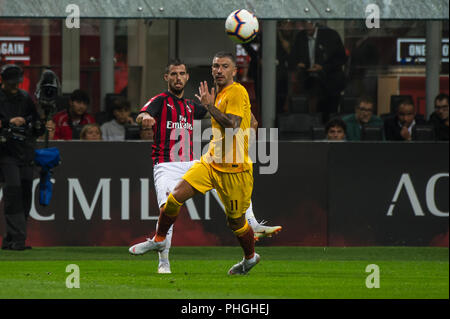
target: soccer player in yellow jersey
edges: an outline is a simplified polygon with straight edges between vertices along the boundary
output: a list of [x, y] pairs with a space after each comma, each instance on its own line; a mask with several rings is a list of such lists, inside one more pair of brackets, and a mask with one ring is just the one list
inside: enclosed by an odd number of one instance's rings
[[[153, 246], [153, 250], [162, 251], [165, 246], [165, 238], [168, 230], [175, 221], [183, 203], [198, 193], [203, 194], [212, 189], [216, 189], [224, 206], [227, 219], [227, 224], [236, 236], [244, 252], [244, 259], [229, 269], [229, 274], [245, 274], [260, 261], [260, 257], [255, 251], [254, 234], [245, 217], [245, 213], [250, 204], [253, 187], [253, 176], [252, 163], [248, 155], [248, 151], [251, 116], [251, 107], [248, 94], [244, 87], [233, 81], [237, 71], [235, 58], [232, 53], [219, 52], [213, 57], [212, 72], [216, 88], [212, 88], [210, 92], [206, 81], [200, 84], [199, 93], [197, 97], [210, 113], [213, 130], [213, 135], [208, 152], [197, 162], [188, 171], [169, 196], [165, 205], [161, 208], [156, 235], [150, 242]], [[217, 89], [217, 97], [215, 93]]]

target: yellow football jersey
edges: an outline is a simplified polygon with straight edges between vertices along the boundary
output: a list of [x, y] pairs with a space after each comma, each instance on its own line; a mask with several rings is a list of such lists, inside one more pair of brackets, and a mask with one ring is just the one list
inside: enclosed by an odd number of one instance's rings
[[250, 124], [251, 120], [251, 106], [248, 94], [246, 90], [241, 84], [234, 82], [216, 95], [215, 106], [222, 112], [226, 114], [232, 114], [242, 118], [240, 129], [225, 129], [211, 116], [213, 135], [210, 143], [208, 152], [201, 158], [218, 171], [229, 173], [234, 173], [246, 171], [251, 169], [252, 163], [249, 154], [249, 145], [251, 130]]

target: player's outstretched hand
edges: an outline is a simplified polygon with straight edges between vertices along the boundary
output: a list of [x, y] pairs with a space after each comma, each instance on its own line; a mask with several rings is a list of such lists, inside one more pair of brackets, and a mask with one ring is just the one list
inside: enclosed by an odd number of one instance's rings
[[215, 88], [213, 87], [209, 93], [209, 91], [207, 81], [202, 81], [204, 82], [200, 82], [199, 93], [199, 95], [194, 95], [198, 98], [202, 105], [207, 106], [209, 106], [214, 105], [215, 97]]
[[155, 123], [156, 122], [154, 118], [149, 114], [145, 112], [143, 112], [138, 115], [136, 119], [136, 123], [142, 125], [143, 128], [151, 128]]

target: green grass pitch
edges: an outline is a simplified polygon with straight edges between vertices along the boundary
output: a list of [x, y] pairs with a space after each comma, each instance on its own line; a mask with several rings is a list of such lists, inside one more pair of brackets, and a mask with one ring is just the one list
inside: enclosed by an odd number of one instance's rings
[[[143, 256], [130, 256], [126, 247], [45, 247], [24, 251], [0, 251], [0, 299], [29, 298], [81, 298], [210, 299], [348, 299], [372, 299], [385, 298], [389, 299], [418, 298], [449, 299], [449, 248], [425, 247], [355, 247], [349, 248], [325, 247], [256, 247], [261, 256], [261, 261], [247, 276], [227, 276], [228, 269], [241, 258], [241, 249], [237, 247], [172, 247], [171, 252], [172, 274], [161, 275], [156, 273], [157, 263], [157, 253], [150, 252]], [[370, 264], [378, 264], [380, 272], [380, 288], [366, 288], [366, 267]], [[80, 288], [66, 289], [66, 279], [70, 274], [65, 271], [68, 264], [77, 264], [80, 270]]]

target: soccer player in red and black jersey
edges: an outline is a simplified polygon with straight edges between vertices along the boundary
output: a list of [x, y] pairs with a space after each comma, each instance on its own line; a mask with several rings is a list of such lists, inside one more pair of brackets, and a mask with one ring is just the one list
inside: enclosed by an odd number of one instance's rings
[[[141, 112], [136, 119], [138, 123], [142, 122], [142, 127], [153, 127], [154, 139], [152, 155], [153, 165], [155, 166], [159, 164], [178, 161], [188, 162], [193, 160], [193, 119], [202, 119], [207, 114], [207, 110], [203, 106], [183, 97], [184, 95], [184, 88], [189, 78], [185, 65], [180, 62], [174, 62], [175, 64], [169, 66], [163, 78], [168, 82], [168, 90], [152, 98], [141, 108]], [[176, 142], [179, 142], [173, 137], [179, 132], [178, 139], [185, 138], [189, 143], [189, 150], [179, 149], [178, 160], [171, 157], [171, 152]], [[188, 134], [188, 136], [180, 135], [184, 133]]]
[[[155, 188], [159, 207], [164, 206], [170, 193], [194, 163], [193, 148], [193, 120], [205, 117], [208, 112], [202, 105], [184, 98], [184, 89], [189, 77], [186, 65], [178, 60], [172, 60], [165, 69], [164, 79], [168, 85], [168, 90], [150, 99], [141, 109], [135, 121], [144, 128], [153, 128], [154, 136], [154, 142], [152, 148], [152, 156]], [[251, 204], [246, 213], [246, 217], [255, 234], [255, 239], [263, 237], [269, 237], [281, 230], [281, 226], [266, 226], [256, 221]], [[170, 273], [169, 252], [173, 230], [171, 226], [166, 237], [166, 248], [159, 255], [158, 273]], [[144, 254], [149, 251], [148, 240], [130, 247], [130, 253], [136, 255]], [[252, 115], [252, 127], [256, 129], [257, 123]], [[185, 147], [175, 148], [174, 146], [181, 141]]]

